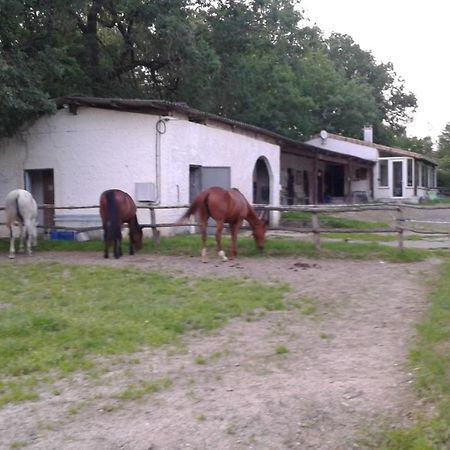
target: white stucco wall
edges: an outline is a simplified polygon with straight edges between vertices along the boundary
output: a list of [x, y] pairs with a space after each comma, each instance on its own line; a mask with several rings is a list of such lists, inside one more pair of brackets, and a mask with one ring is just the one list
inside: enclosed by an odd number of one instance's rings
[[[122, 189], [134, 196], [135, 183], [155, 180], [154, 146], [155, 147], [154, 131], [157, 118], [149, 115], [128, 113], [80, 107], [76, 116], [65, 109], [59, 110], [55, 115], [42, 118], [14, 139], [0, 142], [0, 195], [5, 196], [8, 191], [17, 187], [23, 187], [23, 175], [25, 170], [53, 169], [55, 206], [77, 206], [98, 205], [99, 197], [104, 190], [112, 188]], [[99, 219], [97, 210], [59, 210], [54, 214], [63, 221], [70, 215], [74, 216]]]
[[[231, 187], [238, 188], [251, 203], [253, 195], [253, 171], [259, 157], [264, 157], [268, 164], [270, 180], [270, 204], [279, 205], [280, 163], [280, 150], [278, 146], [245, 134], [186, 121], [182, 120], [171, 120], [166, 123], [166, 132], [161, 135], [161, 163], [162, 185], [166, 187], [162, 192], [161, 203], [165, 205], [185, 205], [189, 203], [189, 165], [196, 165], [210, 167], [230, 167], [231, 177]], [[181, 210], [158, 211], [158, 220], [165, 221], [176, 220], [181, 214]]]
[[271, 204], [277, 204], [276, 194], [279, 183], [279, 147], [273, 144], [238, 133], [180, 120], [172, 120], [167, 123], [167, 132], [161, 136], [161, 157], [163, 184], [169, 188], [164, 190], [162, 204], [187, 204], [189, 199], [189, 165], [225, 167], [231, 167], [231, 186], [239, 189], [251, 203], [253, 194], [252, 182], [253, 170], [259, 157], [264, 157], [269, 161], [271, 174]]
[[[135, 183], [157, 182], [156, 157], [157, 137], [156, 126], [159, 116], [84, 107], [80, 107], [76, 116], [65, 109], [58, 111], [54, 116], [44, 117], [15, 138], [0, 141], [0, 197], [4, 198], [10, 190], [23, 186], [24, 171], [35, 169], [54, 169], [55, 206], [76, 206], [97, 205], [101, 191], [112, 188], [122, 189], [135, 198]], [[183, 205], [189, 202], [189, 165], [214, 166], [226, 166], [231, 168], [231, 186], [239, 189], [252, 202], [253, 170], [258, 157], [264, 157], [269, 164], [271, 204], [278, 205], [280, 151], [278, 146], [247, 134], [194, 123], [183, 119], [166, 121], [165, 133], [159, 136], [161, 186], [160, 205]], [[56, 211], [56, 218], [63, 219], [70, 215], [99, 220], [98, 209], [92, 210]], [[157, 222], [177, 221], [182, 210], [171, 209], [157, 212]], [[149, 211], [139, 210], [139, 222], [150, 223]]]

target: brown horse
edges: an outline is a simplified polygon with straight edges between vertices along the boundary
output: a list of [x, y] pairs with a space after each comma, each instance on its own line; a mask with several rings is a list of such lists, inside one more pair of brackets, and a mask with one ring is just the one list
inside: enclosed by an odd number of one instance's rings
[[143, 237], [142, 227], [139, 225], [136, 214], [137, 210], [134, 202], [131, 197], [127, 193], [117, 189], [111, 189], [102, 193], [100, 197], [100, 212], [104, 234], [104, 257], [109, 258], [109, 248], [113, 243], [113, 252], [116, 259], [122, 256], [121, 239], [122, 241], [122, 223], [128, 223], [129, 231], [129, 252], [132, 256], [135, 250], [141, 249]]
[[225, 222], [230, 225], [231, 237], [231, 258], [237, 257], [237, 236], [240, 228], [244, 220], [248, 222], [253, 230], [253, 236], [257, 246], [260, 250], [264, 249], [266, 227], [265, 222], [261, 220], [240, 191], [236, 189], [225, 190], [219, 187], [212, 187], [200, 193], [194, 200], [184, 215], [180, 218], [179, 223], [185, 223], [192, 215], [197, 214], [200, 228], [203, 245], [202, 254], [202, 262], [207, 262], [206, 247], [208, 218], [211, 217], [216, 221], [216, 231], [215, 235], [219, 257], [225, 262], [227, 259], [221, 245], [221, 237]]

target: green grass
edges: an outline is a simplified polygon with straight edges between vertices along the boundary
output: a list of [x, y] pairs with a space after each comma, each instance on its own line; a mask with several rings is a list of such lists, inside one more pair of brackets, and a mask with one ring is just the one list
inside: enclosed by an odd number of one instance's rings
[[[369, 222], [353, 219], [338, 217], [329, 214], [323, 213], [319, 215], [320, 224], [322, 227], [333, 228], [344, 228], [359, 230], [366, 230], [384, 228], [391, 228], [388, 224], [380, 222]], [[296, 222], [303, 226], [311, 226], [311, 221], [312, 213], [299, 211], [282, 212], [282, 222]]]
[[[391, 262], [406, 262], [421, 261], [434, 255], [440, 254], [445, 255], [445, 251], [434, 250], [406, 249], [400, 250], [395, 247], [389, 247], [378, 244], [378, 239], [363, 233], [359, 235], [349, 235], [350, 239], [360, 238], [368, 243], [350, 243], [343, 240], [339, 242], [327, 242], [325, 238], [336, 236], [343, 239], [343, 235], [322, 234], [321, 252], [317, 254], [312, 241], [281, 238], [270, 238], [266, 240], [265, 252], [261, 253], [257, 250], [253, 238], [240, 236], [238, 242], [239, 256], [264, 258], [269, 257], [303, 256], [313, 258], [322, 258], [380, 259]], [[198, 235], [179, 235], [172, 237], [162, 237], [160, 246], [156, 247], [150, 238], [146, 238], [141, 254], [156, 254], [174, 256], [190, 256], [200, 258], [201, 243]], [[41, 240], [37, 246], [36, 253], [48, 251], [96, 251], [101, 259], [103, 246], [102, 241], [75, 242], [71, 241], [49, 241]], [[211, 259], [215, 257], [215, 242], [214, 237], [210, 236], [207, 243]], [[230, 239], [227, 235], [223, 237], [223, 247], [227, 253], [230, 248]], [[0, 252], [7, 252], [7, 240], [0, 240]], [[126, 241], [123, 246], [126, 255]]]
[[142, 381], [137, 384], [131, 384], [127, 386], [127, 388], [117, 395], [117, 398], [121, 400], [127, 400], [129, 401], [141, 399], [141, 398], [150, 394], [156, 393], [161, 391], [161, 390], [169, 388], [172, 384], [171, 380], [166, 378], [150, 382], [144, 382]]
[[[395, 247], [389, 247], [381, 245], [376, 242], [360, 243], [334, 242], [322, 241], [320, 253], [316, 251], [312, 242], [292, 239], [284, 239], [275, 238], [267, 239], [264, 253], [260, 253], [255, 247], [254, 241], [250, 238], [240, 237], [238, 246], [240, 256], [261, 258], [272, 257], [302, 256], [312, 258], [332, 258], [343, 259], [347, 258], [356, 259], [376, 260], [380, 259], [391, 262], [408, 262], [421, 261], [433, 255], [439, 254], [439, 252], [419, 249], [406, 249], [400, 250]], [[177, 236], [162, 239], [160, 247], [155, 247], [151, 240], [147, 241], [145, 252], [165, 255], [190, 256], [200, 257], [200, 244], [198, 236]], [[211, 238], [208, 246], [211, 257], [215, 257], [215, 246]], [[231, 242], [227, 236], [223, 241], [224, 248], [228, 250]]]
[[[350, 241], [354, 241], [381, 242], [393, 242], [398, 241], [397, 233], [394, 232], [389, 234], [383, 233], [324, 233], [321, 235], [325, 239], [338, 239]], [[404, 238], [405, 241], [420, 241], [426, 239], [422, 236], [418, 235], [405, 235]]]
[[426, 417], [426, 414], [419, 412], [417, 423], [414, 427], [409, 429], [385, 430], [377, 434], [365, 448], [370, 448], [386, 450], [442, 450], [450, 448], [450, 263], [446, 261], [439, 280], [433, 290], [431, 297], [431, 305], [425, 319], [419, 324], [417, 341], [411, 352], [411, 360], [412, 370], [416, 375], [416, 386], [418, 394], [426, 404], [434, 404], [434, 413], [432, 417]]
[[245, 280], [176, 278], [132, 269], [117, 269], [105, 267], [87, 267], [50, 264], [11, 265], [7, 263], [0, 267], [0, 283], [2, 287], [2, 299], [0, 307], [0, 405], [35, 398], [37, 385], [48, 375], [64, 376], [74, 371], [94, 369], [96, 357], [131, 353], [149, 346], [156, 346], [173, 342], [186, 331], [193, 330], [209, 331], [224, 325], [230, 318], [253, 313], [254, 309], [278, 310], [285, 307], [283, 299], [287, 286], [268, 286]]
[[283, 345], [279, 346], [278, 346], [275, 351], [277, 355], [278, 354], [287, 354], [289, 351], [287, 347]]

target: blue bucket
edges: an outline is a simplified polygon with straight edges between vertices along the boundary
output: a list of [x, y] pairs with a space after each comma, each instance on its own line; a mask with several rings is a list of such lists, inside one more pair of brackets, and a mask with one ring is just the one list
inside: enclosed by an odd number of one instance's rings
[[61, 241], [74, 241], [75, 239], [75, 232], [71, 231], [51, 231], [50, 234], [50, 240]]

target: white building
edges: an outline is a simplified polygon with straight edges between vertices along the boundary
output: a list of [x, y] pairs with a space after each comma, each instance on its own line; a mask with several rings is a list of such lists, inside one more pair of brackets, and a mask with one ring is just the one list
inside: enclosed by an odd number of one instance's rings
[[[75, 227], [98, 226], [100, 222], [98, 208], [70, 209], [66, 207], [82, 207], [98, 205], [100, 195], [105, 189], [117, 188], [126, 191], [141, 205], [181, 206], [190, 203], [198, 192], [213, 185], [238, 188], [251, 203], [278, 205], [283, 204], [355, 203], [367, 201], [396, 199], [415, 201], [425, 197], [436, 185], [436, 164], [422, 155], [374, 144], [369, 133], [364, 141], [329, 134], [322, 132], [304, 144], [257, 127], [193, 109], [182, 103], [148, 100], [134, 100], [71, 96], [57, 100], [58, 111], [54, 115], [44, 116], [18, 133], [14, 138], [0, 140], [0, 199], [11, 190], [21, 186], [31, 191], [39, 204], [55, 205], [56, 209], [48, 208], [40, 211], [39, 223], [49, 229], [62, 226]], [[157, 212], [157, 223], [175, 222], [181, 215], [180, 209], [164, 209]], [[139, 210], [139, 222], [150, 223], [149, 210]], [[275, 212], [271, 218], [275, 224], [278, 217]]]
[[[4, 198], [9, 191], [18, 187], [24, 187], [32, 192], [39, 204], [53, 204], [57, 207], [98, 205], [100, 193], [107, 189], [116, 188], [129, 192], [136, 201], [158, 205], [187, 205], [200, 190], [213, 185], [238, 188], [252, 202], [279, 205], [280, 175], [280, 153], [279, 136], [262, 129], [191, 109], [184, 104], [175, 104], [162, 101], [107, 99], [80, 97], [69, 97], [58, 100], [58, 111], [53, 116], [44, 116], [11, 139], [0, 140], [0, 197]], [[99, 225], [98, 210], [49, 209], [41, 212], [40, 223], [48, 227], [56, 226]], [[177, 221], [182, 210], [169, 209], [158, 212], [157, 222]], [[140, 223], [149, 223], [149, 211], [139, 210]]]
[[437, 191], [437, 163], [425, 155], [400, 149], [373, 143], [371, 127], [365, 127], [364, 132], [364, 141], [323, 132], [306, 143], [317, 148], [334, 152], [338, 155], [356, 155], [365, 160], [373, 162], [373, 170], [367, 173], [358, 169], [348, 171], [348, 188], [344, 190], [344, 195], [354, 200], [358, 197], [378, 201], [401, 201], [418, 202], [424, 199], [432, 198]]

